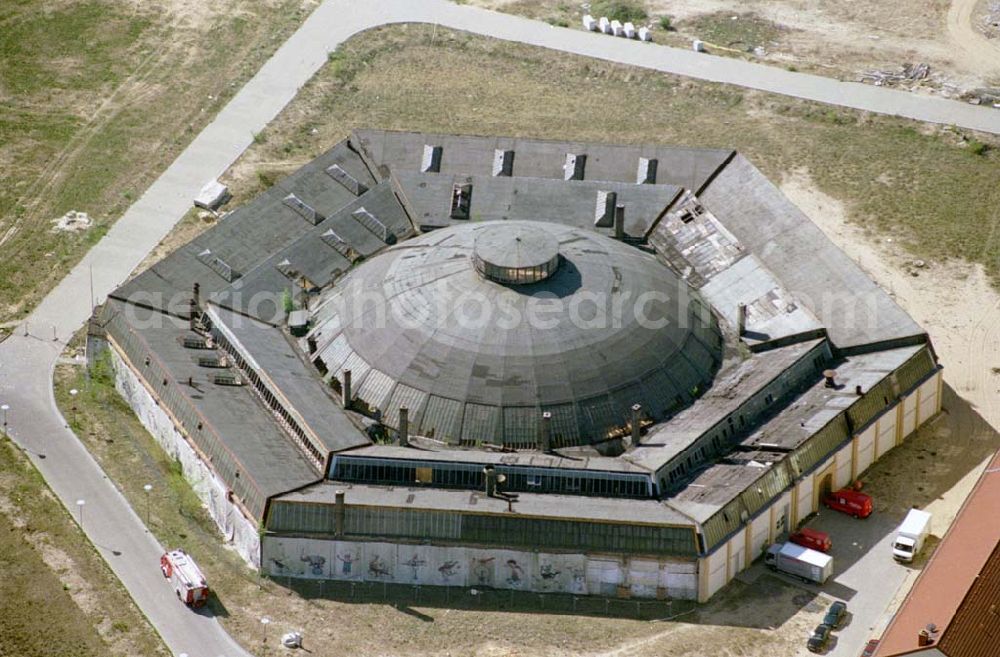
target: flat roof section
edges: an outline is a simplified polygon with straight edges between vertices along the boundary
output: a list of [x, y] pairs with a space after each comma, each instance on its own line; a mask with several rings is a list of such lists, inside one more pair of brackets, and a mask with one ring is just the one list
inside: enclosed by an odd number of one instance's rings
[[[332, 481], [325, 481], [277, 497], [280, 501], [330, 505], [334, 503], [336, 490], [345, 491], [345, 503], [350, 506], [369, 506], [449, 512], [484, 514], [511, 515], [507, 501], [499, 497], [488, 497], [482, 492], [415, 487], [383, 486], [366, 485]], [[658, 501], [620, 498], [607, 498], [544, 494], [519, 493], [513, 505], [513, 515], [531, 517], [600, 522], [695, 527], [691, 519]]]
[[[139, 374], [143, 376], [145, 354], [166, 374], [163, 380], [146, 380], [160, 397], [182, 398], [186, 404], [196, 409], [204, 424], [201, 432], [194, 426], [184, 426], [189, 437], [206, 454], [216, 453], [209, 440], [218, 440], [229, 455], [222, 457], [233, 461], [232, 480], [225, 483], [236, 491], [249, 482], [258, 494], [254, 499], [243, 499], [249, 511], [259, 519], [263, 515], [265, 498], [318, 480], [322, 474], [310, 464], [302, 452], [280, 428], [269, 411], [259, 402], [248, 386], [221, 385], [214, 383], [214, 377], [229, 370], [200, 366], [199, 358], [216, 359], [217, 351], [209, 349], [192, 349], [184, 346], [184, 338], [197, 338], [185, 322], [140, 308], [129, 307], [126, 313], [120, 302], [109, 301], [110, 306], [106, 313], [120, 313], [111, 324], [111, 336], [128, 350], [130, 344], [135, 346], [128, 355]], [[229, 475], [228, 469], [216, 460], [213, 464], [223, 480]], [[178, 413], [176, 401], [169, 410]], [[212, 436], [202, 437], [208, 431]]]
[[751, 253], [755, 254], [797, 300], [811, 310], [827, 329], [833, 343], [840, 349], [918, 335], [926, 333], [860, 267], [826, 237], [821, 230], [745, 157], [738, 155], [719, 172], [699, 195], [699, 199]]
[[227, 336], [236, 340], [237, 346], [262, 378], [271, 383], [271, 387], [283, 398], [282, 405], [288, 411], [297, 413], [302, 423], [320, 440], [327, 451], [334, 452], [370, 444], [368, 437], [349, 419], [328, 387], [313, 367], [304, 360], [286, 337], [282, 330], [258, 321], [215, 306], [210, 306], [212, 314], [222, 322]]
[[732, 154], [732, 150], [677, 147], [650, 144], [632, 145], [545, 140], [517, 137], [456, 135], [364, 129], [353, 132], [351, 142], [364, 149], [377, 164], [387, 166], [396, 174], [406, 171], [420, 171], [425, 146], [441, 146], [440, 173], [448, 175], [492, 176], [496, 150], [513, 150], [512, 177], [566, 179], [566, 155], [584, 155], [583, 180], [615, 181], [636, 184], [639, 176], [640, 158], [657, 160], [655, 180], [651, 181], [657, 185], [672, 185], [698, 190]]
[[620, 458], [599, 456], [565, 456], [528, 451], [508, 452], [443, 448], [434, 450], [390, 445], [372, 445], [350, 451], [346, 455], [351, 456], [393, 459], [401, 459], [464, 463], [504, 465], [558, 469], [632, 473], [648, 475], [649, 471]]
[[[583, 181], [437, 174], [403, 170], [393, 174], [404, 192], [406, 201], [414, 214], [414, 221], [422, 227], [434, 228], [477, 221], [512, 220], [542, 221], [598, 231], [606, 235], [613, 235], [613, 213], [596, 227], [599, 193], [614, 192], [616, 204], [625, 206], [625, 234], [636, 239], [642, 238], [681, 190], [673, 185], [638, 185], [628, 182], [587, 180]], [[455, 185], [471, 185], [469, 219], [456, 219], [451, 217], [451, 201]]]

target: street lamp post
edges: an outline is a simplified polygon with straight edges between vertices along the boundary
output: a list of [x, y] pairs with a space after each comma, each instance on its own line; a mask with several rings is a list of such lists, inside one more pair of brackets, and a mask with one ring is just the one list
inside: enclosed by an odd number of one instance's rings
[[73, 388], [68, 392], [71, 396], [72, 404], [71, 408], [72, 414], [71, 419], [71, 423], [74, 424], [76, 423], [76, 412], [77, 414], [76, 398], [79, 392], [77, 389]]
[[83, 509], [86, 503], [84, 499], [77, 499], [76, 503], [78, 510], [78, 522], [82, 532], [83, 530]]
[[150, 524], [150, 493], [152, 489], [152, 484], [146, 484], [142, 487], [145, 492], [146, 504], [146, 524], [148, 528]]
[[260, 618], [260, 622], [262, 626], [262, 640], [261, 655], [263, 656], [266, 650], [267, 630], [267, 626], [271, 621], [267, 616]]

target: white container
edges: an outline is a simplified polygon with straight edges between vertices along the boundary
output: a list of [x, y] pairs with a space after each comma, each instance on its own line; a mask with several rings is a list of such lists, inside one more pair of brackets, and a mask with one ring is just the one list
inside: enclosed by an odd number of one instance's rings
[[652, 33], [650, 29], [646, 27], [641, 27], [638, 31], [638, 36], [641, 41], [650, 42], [652, 41]]
[[623, 27], [621, 22], [617, 20], [611, 21], [611, 28], [613, 36], [622, 36], [624, 32]]
[[625, 37], [630, 39], [635, 38], [636, 31], [634, 25], [630, 22], [626, 22], [623, 26], [623, 34]]
[[611, 23], [607, 17], [601, 17], [598, 24], [600, 31], [606, 34], [611, 34]]
[[597, 28], [597, 21], [590, 15], [588, 14], [583, 16], [582, 23], [585, 30], [591, 31], [595, 31]]
[[693, 41], [692, 46], [693, 50], [697, 52], [705, 52], [704, 42], [697, 39]]

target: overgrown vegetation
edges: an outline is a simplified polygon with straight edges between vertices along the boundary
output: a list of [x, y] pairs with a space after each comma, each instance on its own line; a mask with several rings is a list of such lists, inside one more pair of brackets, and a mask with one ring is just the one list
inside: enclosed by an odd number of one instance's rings
[[758, 46], [767, 47], [779, 41], [788, 29], [778, 25], [753, 13], [734, 14], [730, 12], [722, 11], [698, 16], [690, 20], [677, 24], [677, 29], [690, 36], [720, 46], [742, 50], [751, 49]]
[[[208, 3], [138, 3], [125, 0], [84, 0], [68, 3], [43, 3], [38, 0], [20, 0], [0, 4], [0, 180], [0, 322], [24, 316], [129, 206], [307, 15], [300, 0], [277, 0], [265, 3], [230, 0]], [[90, 229], [79, 233], [52, 232], [52, 221], [72, 210], [86, 212], [94, 223]]]
[[591, 5], [590, 14], [596, 18], [605, 16], [612, 20], [617, 20], [623, 23], [628, 22], [639, 23], [645, 21], [649, 16], [644, 2], [637, 0], [595, 0]]
[[51, 494], [41, 477], [22, 453], [5, 437], [0, 436], [0, 600], [0, 654], [21, 657], [48, 657], [62, 655], [105, 657], [109, 655], [167, 655], [164, 646], [101, 558], [83, 537], [67, 512]]

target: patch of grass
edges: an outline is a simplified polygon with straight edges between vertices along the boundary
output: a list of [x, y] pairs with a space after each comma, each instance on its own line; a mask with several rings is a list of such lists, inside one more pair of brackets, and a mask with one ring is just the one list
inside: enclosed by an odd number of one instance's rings
[[677, 28], [685, 33], [715, 45], [744, 50], [759, 46], [765, 46], [773, 42], [778, 42], [788, 30], [753, 13], [737, 13], [722, 11], [700, 15], [678, 24]]
[[[82, 539], [77, 526], [51, 493], [40, 476], [27, 459], [7, 438], [0, 438], [0, 545], [0, 654], [22, 657], [46, 657], [54, 655], [72, 655], [82, 657], [116, 655], [167, 655], [167, 651], [113, 574], [88, 542]], [[118, 618], [112, 625], [113, 635], [104, 634], [96, 628], [109, 615]], [[46, 562], [46, 555], [58, 554], [59, 564]]]
[[636, 23], [645, 21], [649, 16], [644, 2], [637, 0], [595, 0], [591, 5], [590, 14], [596, 18], [605, 16], [612, 20], [617, 20], [623, 23], [628, 22]]
[[666, 31], [671, 31], [674, 29], [671, 16], [660, 16], [658, 23], [660, 28]]
[[986, 143], [974, 138], [968, 140], [967, 147], [970, 153], [979, 156], [985, 155], [990, 150], [990, 146]]
[[[243, 0], [220, 0], [205, 10], [205, 19], [192, 26], [176, 6], [163, 7], [123, 0], [85, 0], [69, 3], [44, 3], [39, 0], [14, 0], [0, 4], [0, 119], [0, 162], [3, 168], [0, 207], [0, 322], [24, 316], [161, 172], [305, 17], [304, 4], [295, 0], [254, 3]], [[50, 221], [72, 210], [88, 212], [96, 228], [82, 234], [52, 233]]]

